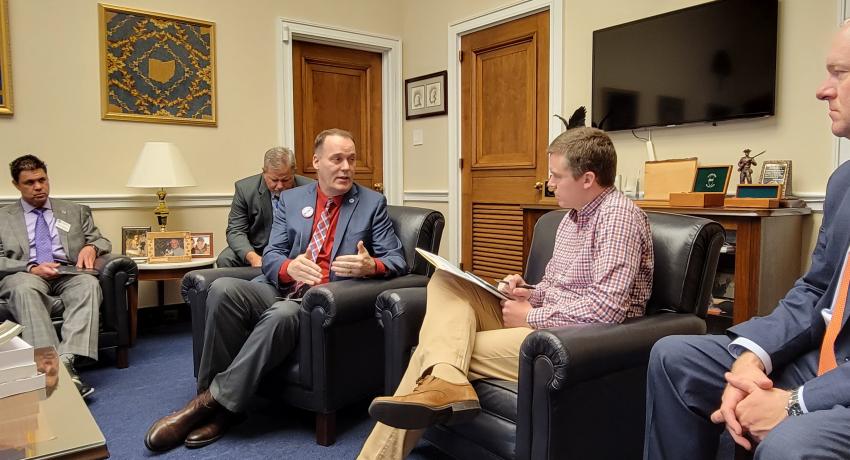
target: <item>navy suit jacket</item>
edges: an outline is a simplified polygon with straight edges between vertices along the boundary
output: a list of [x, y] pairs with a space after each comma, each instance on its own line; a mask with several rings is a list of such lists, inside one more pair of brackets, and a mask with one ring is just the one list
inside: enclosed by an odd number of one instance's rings
[[[362, 240], [370, 255], [381, 260], [386, 268], [386, 277], [392, 277], [409, 273], [401, 243], [395, 233], [387, 212], [385, 196], [355, 184], [344, 196], [340, 209], [334, 239], [331, 261], [340, 255], [352, 255], [357, 253], [357, 242]], [[283, 263], [288, 259], [294, 259], [300, 254], [305, 253], [310, 240], [314, 216], [305, 217], [302, 213], [303, 208], [316, 209], [318, 183], [314, 183], [284, 191], [281, 197], [273, 222], [269, 242], [263, 254], [262, 270], [266, 280], [283, 292], [290, 286], [279, 283], [278, 274]], [[329, 281], [334, 281], [349, 278], [336, 276], [331, 270]]]
[[[752, 319], [729, 329], [729, 334], [732, 338], [745, 337], [756, 343], [769, 354], [774, 369], [780, 369], [805, 354], [819, 350], [827, 327], [821, 315], [822, 309], [830, 307], [838, 285], [842, 267], [850, 242], [850, 162], [846, 162], [835, 171], [828, 182], [822, 224], [813, 254], [809, 271], [799, 279], [770, 315]], [[842, 328], [836, 340], [835, 351], [838, 368], [806, 382], [803, 395], [807, 409], [811, 411], [831, 408], [835, 405], [850, 406], [850, 332], [847, 324], [850, 308], [845, 308], [843, 318], [832, 318], [842, 322]], [[782, 250], [781, 245], [772, 250]]]

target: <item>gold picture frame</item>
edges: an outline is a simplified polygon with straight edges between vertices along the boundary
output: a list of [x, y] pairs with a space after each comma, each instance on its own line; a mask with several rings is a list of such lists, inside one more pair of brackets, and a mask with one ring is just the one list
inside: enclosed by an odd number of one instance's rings
[[759, 180], [759, 184], [769, 184], [773, 183], [781, 185], [781, 192], [780, 197], [783, 198], [787, 197], [791, 189], [792, 177], [792, 160], [763, 160]]
[[191, 261], [192, 257], [191, 253], [192, 241], [191, 233], [184, 231], [168, 231], [166, 232], [151, 232], [147, 233], [147, 249], [148, 263], [162, 263], [185, 262]]
[[0, 0], [0, 115], [10, 116], [13, 115], [13, 104], [11, 64], [11, 56], [9, 36], [9, 25], [8, 4], [7, 0]]
[[99, 27], [102, 119], [212, 126], [217, 126], [215, 49], [215, 23], [207, 21], [104, 4], [98, 4]]

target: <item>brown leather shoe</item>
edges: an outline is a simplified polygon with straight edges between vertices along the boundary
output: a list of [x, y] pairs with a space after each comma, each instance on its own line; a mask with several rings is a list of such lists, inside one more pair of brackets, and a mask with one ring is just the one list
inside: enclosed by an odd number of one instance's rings
[[212, 396], [208, 389], [196, 397], [180, 410], [160, 419], [153, 424], [148, 431], [145, 438], [145, 446], [152, 451], [163, 451], [171, 449], [183, 443], [188, 435], [194, 428], [210, 419], [218, 412], [224, 409]]
[[215, 414], [211, 421], [191, 431], [185, 439], [185, 446], [188, 448], [199, 448], [210, 444], [216, 441], [222, 437], [230, 427], [242, 421], [245, 416], [235, 414], [223, 408]]
[[375, 398], [369, 408], [369, 414], [375, 419], [389, 426], [405, 429], [423, 429], [438, 423], [453, 424], [471, 420], [481, 411], [477, 395], [470, 384], [454, 384], [438, 378], [428, 375], [419, 380], [413, 392], [407, 395]]

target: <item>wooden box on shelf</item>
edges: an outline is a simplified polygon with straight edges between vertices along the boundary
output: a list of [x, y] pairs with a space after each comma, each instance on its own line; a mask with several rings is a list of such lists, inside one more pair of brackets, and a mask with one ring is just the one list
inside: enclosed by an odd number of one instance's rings
[[726, 207], [763, 208], [779, 208], [781, 189], [781, 184], [739, 184], [736, 193], [736, 197], [726, 199]]
[[712, 207], [723, 207], [727, 188], [731, 174], [732, 166], [730, 165], [697, 166], [690, 192], [670, 193], [670, 206], [711, 208]]

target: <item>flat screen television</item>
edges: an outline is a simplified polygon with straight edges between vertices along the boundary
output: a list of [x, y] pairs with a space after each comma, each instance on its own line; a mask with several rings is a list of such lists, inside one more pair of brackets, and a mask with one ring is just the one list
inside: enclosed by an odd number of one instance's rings
[[777, 35], [777, 0], [720, 0], [594, 31], [593, 38], [592, 121], [603, 129], [610, 131], [774, 115], [775, 109]]

